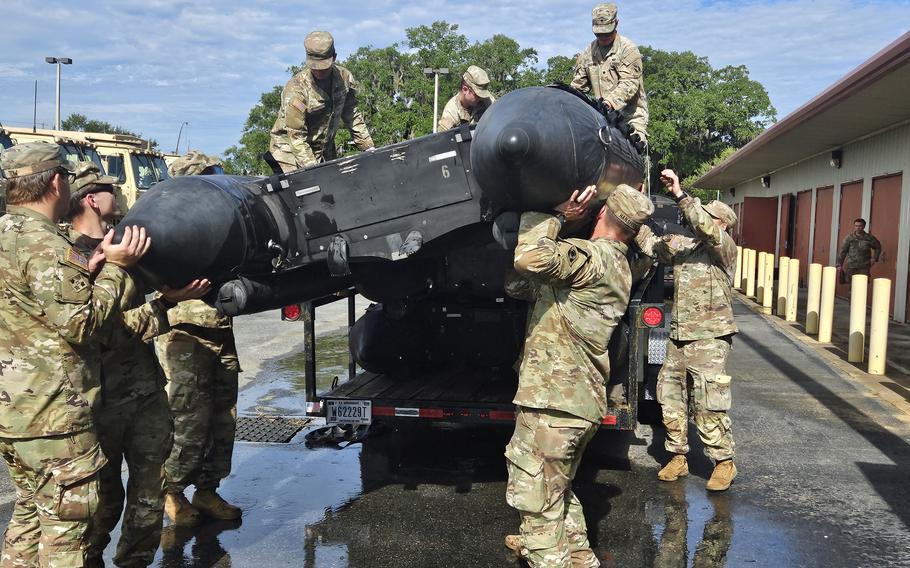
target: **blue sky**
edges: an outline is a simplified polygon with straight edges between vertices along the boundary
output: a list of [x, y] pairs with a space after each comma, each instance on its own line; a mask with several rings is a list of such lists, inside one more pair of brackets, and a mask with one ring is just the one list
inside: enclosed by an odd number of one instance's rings
[[[218, 154], [238, 140], [247, 113], [262, 92], [287, 81], [286, 68], [303, 60], [303, 38], [310, 29], [331, 30], [341, 59], [361, 45], [385, 46], [404, 40], [404, 29], [442, 19], [458, 24], [470, 40], [482, 40], [500, 32], [514, 38], [524, 47], [536, 47], [541, 63], [554, 54], [573, 55], [590, 41], [590, 10], [595, 2], [524, 0], [432, 0], [420, 2], [397, 0], [315, 2], [239, 0], [96, 0], [3, 0], [0, 28], [0, 123], [16, 126], [31, 125], [34, 80], [38, 80], [38, 122], [53, 125], [55, 67], [44, 63], [44, 56], [71, 57], [75, 64], [63, 68], [63, 115], [78, 112], [135, 130], [158, 140], [164, 150], [173, 150], [181, 122], [188, 121], [191, 146]], [[709, 58], [714, 66], [746, 64], [754, 78], [764, 83], [782, 118], [908, 30], [910, 23], [910, 1], [807, 0], [759, 1], [637, 0], [619, 3], [620, 31], [638, 43], [673, 51], [689, 50]]]

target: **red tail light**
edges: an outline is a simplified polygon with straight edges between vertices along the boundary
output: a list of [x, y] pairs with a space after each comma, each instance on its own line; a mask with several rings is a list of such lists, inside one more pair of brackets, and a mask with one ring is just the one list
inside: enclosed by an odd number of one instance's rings
[[660, 308], [651, 306], [644, 309], [642, 313], [642, 322], [649, 327], [659, 327], [663, 322], [664, 316], [663, 312]]
[[283, 321], [295, 321], [299, 320], [302, 314], [301, 308], [299, 304], [294, 304], [283, 307], [281, 311], [281, 317]]

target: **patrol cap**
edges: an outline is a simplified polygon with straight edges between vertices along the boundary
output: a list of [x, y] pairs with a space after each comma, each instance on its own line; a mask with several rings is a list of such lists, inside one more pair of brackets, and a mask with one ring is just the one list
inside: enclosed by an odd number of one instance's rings
[[619, 184], [609, 195], [606, 199], [606, 206], [620, 222], [633, 232], [637, 233], [639, 229], [650, 217], [654, 210], [654, 205], [646, 195], [625, 184]]
[[718, 200], [714, 200], [701, 207], [714, 218], [718, 219], [727, 224], [729, 229], [735, 226], [737, 222], [737, 217], [734, 211], [726, 204]]
[[333, 37], [329, 32], [321, 31], [313, 31], [307, 35], [304, 42], [304, 46], [307, 54], [306, 63], [307, 67], [311, 69], [321, 70], [328, 69], [334, 64], [336, 56]]
[[0, 167], [7, 179], [37, 174], [60, 167], [72, 172], [74, 168], [73, 164], [66, 159], [66, 155], [59, 145], [41, 141], [36, 141], [15, 145], [0, 153]]
[[616, 29], [617, 7], [614, 3], [597, 4], [592, 11], [592, 26], [594, 34], [606, 34], [611, 33]]
[[221, 160], [216, 157], [207, 155], [197, 150], [190, 150], [187, 154], [175, 160], [168, 169], [168, 173], [172, 177], [188, 176], [201, 174], [207, 167], [221, 166]]
[[91, 186], [99, 185], [98, 186], [119, 184], [119, 179], [115, 177], [106, 175], [102, 176], [99, 167], [92, 162], [87, 162], [83, 161], [75, 164], [75, 180], [71, 185], [71, 191], [72, 197], [79, 198], [90, 193], [95, 189], [97, 189]]
[[488, 99], [492, 96], [488, 89], [490, 80], [487, 73], [481, 67], [474, 65], [470, 65], [463, 75], [462, 79], [477, 96], [484, 99]]

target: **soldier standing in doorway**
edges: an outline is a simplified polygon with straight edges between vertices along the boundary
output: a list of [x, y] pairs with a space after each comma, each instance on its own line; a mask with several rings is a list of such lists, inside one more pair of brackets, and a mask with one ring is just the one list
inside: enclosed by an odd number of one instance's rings
[[332, 34], [322, 31], [314, 31], [307, 35], [304, 42], [306, 53], [306, 68], [298, 73], [287, 83], [282, 92], [279, 113], [271, 132], [270, 153], [285, 173], [337, 158], [335, 135], [342, 121], [350, 131], [354, 141], [360, 150], [365, 151], [375, 147], [357, 103], [358, 85], [350, 71], [335, 63], [336, 55]]
[[866, 221], [860, 217], [854, 220], [854, 231], [845, 237], [838, 254], [837, 261], [837, 268], [843, 271], [845, 280], [850, 281], [852, 276], [858, 274], [869, 275], [872, 264], [880, 261], [882, 250], [880, 241], [875, 237], [865, 231]]
[[611, 193], [599, 213], [590, 239], [559, 239], [562, 223], [582, 218], [596, 189], [589, 187], [579, 196], [577, 191], [554, 211], [557, 215], [532, 212], [522, 213], [514, 261], [515, 273], [505, 285], [511, 296], [532, 301], [515, 402], [517, 408], [515, 432], [505, 451], [508, 471], [507, 502], [521, 514], [520, 535], [507, 535], [505, 545], [528, 561], [532, 567], [600, 566], [590, 546], [582, 506], [570, 488], [586, 446], [596, 432], [608, 410], [606, 386], [609, 375], [608, 346], [611, 334], [628, 307], [632, 277], [627, 259], [628, 245], [653, 211], [653, 204], [642, 194], [623, 184]]
[[648, 226], [639, 231], [637, 243], [644, 254], [674, 267], [674, 295], [670, 331], [665, 361], [658, 377], [657, 398], [662, 407], [663, 421], [667, 432], [666, 449], [674, 456], [658, 475], [662, 481], [673, 481], [688, 474], [688, 424], [690, 399], [698, 432], [707, 454], [715, 461], [715, 468], [707, 484], [707, 490], [720, 491], [727, 490], [738, 472], [733, 462], [734, 446], [731, 421], [728, 415], [731, 404], [731, 377], [726, 374], [726, 361], [732, 346], [732, 336], [738, 332], [732, 309], [732, 283], [736, 259], [736, 245], [728, 232], [738, 221], [730, 206], [715, 200], [706, 205], [681, 191], [677, 174], [668, 169], [661, 172], [661, 178], [678, 204], [685, 220], [695, 233], [694, 238], [675, 235], [655, 236]]

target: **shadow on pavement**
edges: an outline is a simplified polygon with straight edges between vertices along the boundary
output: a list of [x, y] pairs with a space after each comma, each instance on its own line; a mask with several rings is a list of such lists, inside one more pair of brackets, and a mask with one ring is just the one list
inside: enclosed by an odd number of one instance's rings
[[[840, 396], [834, 391], [808, 374], [793, 363], [783, 358], [774, 351], [747, 334], [742, 334], [736, 338], [747, 345], [762, 357], [767, 364], [773, 366], [829, 410], [833, 414], [894, 462], [894, 466], [876, 464], [856, 463], [875, 490], [901, 520], [906, 527], [910, 527], [910, 499], [906, 491], [906, 473], [910, 467], [910, 445], [901, 437], [889, 431]], [[783, 333], [775, 329], [774, 333], [787, 337]]]

